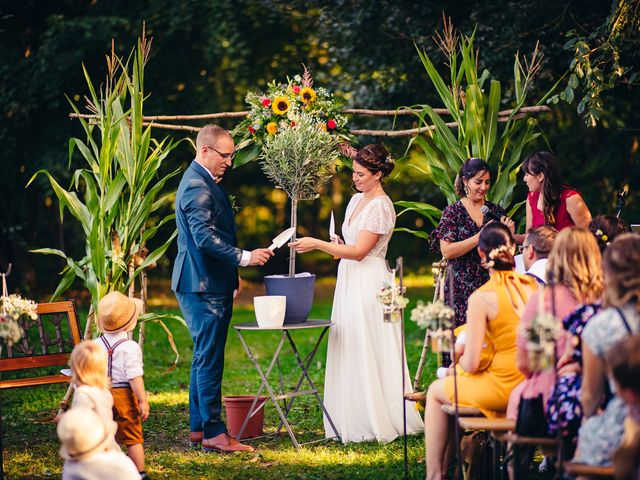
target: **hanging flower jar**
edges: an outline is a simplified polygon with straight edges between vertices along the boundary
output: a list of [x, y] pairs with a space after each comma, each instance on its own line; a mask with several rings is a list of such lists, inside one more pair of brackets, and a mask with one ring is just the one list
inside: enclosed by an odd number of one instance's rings
[[454, 314], [454, 310], [439, 300], [426, 304], [420, 300], [411, 313], [411, 320], [415, 322], [421, 327], [427, 329], [431, 342], [431, 347], [434, 352], [450, 352], [453, 348], [451, 332], [450, 330], [453, 324]]
[[399, 323], [402, 318], [402, 312], [408, 303], [408, 299], [402, 295], [404, 292], [395, 281], [392, 283], [388, 282], [384, 282], [379, 291], [377, 297], [383, 307], [383, 321], [386, 323]]
[[561, 331], [561, 327], [559, 322], [551, 312], [545, 311], [544, 304], [544, 291], [540, 289], [538, 295], [538, 312], [529, 327], [523, 329], [521, 334], [527, 341], [526, 347], [527, 349], [529, 368], [532, 372], [539, 372], [547, 369], [553, 366], [554, 358], [555, 342]]

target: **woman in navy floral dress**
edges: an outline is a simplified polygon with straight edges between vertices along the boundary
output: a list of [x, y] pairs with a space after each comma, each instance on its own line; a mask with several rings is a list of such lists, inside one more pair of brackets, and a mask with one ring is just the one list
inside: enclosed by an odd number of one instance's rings
[[[483, 159], [471, 158], [463, 163], [455, 182], [455, 189], [461, 199], [445, 208], [438, 226], [432, 233], [432, 241], [438, 240], [442, 255], [447, 260], [453, 279], [453, 302], [451, 302], [451, 294], [449, 290], [449, 279], [445, 279], [445, 303], [453, 308], [455, 313], [454, 326], [458, 326], [466, 322], [468, 298], [474, 291], [489, 280], [489, 273], [482, 265], [477, 249], [479, 234], [483, 225], [489, 221], [480, 210], [485, 204], [491, 213], [498, 218], [514, 232], [514, 223], [506, 216], [503, 208], [485, 200], [490, 184], [490, 174], [488, 165]], [[443, 365], [448, 365], [448, 354], [443, 357]]]
[[504, 216], [505, 212], [503, 208], [485, 200], [491, 181], [489, 166], [485, 161], [478, 158], [470, 158], [461, 167], [455, 185], [456, 191], [461, 198], [444, 209], [438, 226], [431, 235], [434, 240], [440, 240], [440, 251], [451, 267], [450, 271], [453, 276], [453, 305], [451, 305], [451, 295], [449, 291], [449, 279], [447, 278], [444, 285], [445, 303], [453, 308], [456, 314], [454, 322], [456, 327], [466, 322], [467, 314], [467, 300], [471, 294], [489, 280], [489, 272], [480, 265], [480, 257], [477, 248], [481, 227], [489, 221], [480, 210], [485, 204], [491, 213], [497, 217], [504, 217], [503, 222], [513, 231], [513, 222]]
[[[570, 375], [559, 375], [547, 403], [548, 428], [550, 436], [556, 436], [560, 430], [565, 443], [565, 458], [572, 458], [576, 447], [578, 431], [582, 421], [583, 414], [580, 399], [580, 393], [582, 382], [582, 375], [578, 372]], [[560, 365], [574, 363], [582, 367], [582, 347], [581, 338], [582, 332], [588, 320], [600, 311], [600, 303], [581, 305], [562, 320], [564, 330], [569, 333], [570, 339], [564, 354], [560, 359]]]

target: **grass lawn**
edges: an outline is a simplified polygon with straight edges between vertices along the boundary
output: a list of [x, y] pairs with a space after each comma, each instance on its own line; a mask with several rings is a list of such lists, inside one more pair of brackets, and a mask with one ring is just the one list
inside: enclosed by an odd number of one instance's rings
[[[331, 441], [316, 443], [296, 451], [285, 431], [280, 437], [255, 441], [256, 452], [221, 455], [188, 448], [188, 384], [192, 345], [188, 332], [178, 324], [170, 325], [181, 357], [177, 368], [172, 373], [163, 373], [174, 357], [163, 330], [155, 323], [147, 326], [147, 342], [145, 346], [145, 383], [150, 395], [151, 411], [150, 418], [144, 425], [147, 470], [152, 478], [190, 478], [229, 479], [234, 478], [281, 479], [292, 478], [317, 479], [390, 479], [403, 477], [403, 445], [402, 437], [384, 446], [373, 442], [344, 445]], [[58, 455], [59, 446], [52, 419], [65, 389], [61, 386], [47, 386], [2, 391], [4, 466], [6, 479], [37, 478], [60, 478], [62, 463]], [[259, 377], [246, 355], [234, 330], [230, 328], [226, 351], [223, 395], [254, 394], [259, 386]], [[298, 397], [289, 418], [296, 437], [302, 442], [320, 438], [323, 434], [321, 413], [313, 397]], [[279, 338], [278, 332], [247, 332], [246, 337], [264, 369]], [[408, 439], [410, 479], [424, 478], [424, 450], [423, 435], [417, 435]], [[424, 333], [408, 320], [405, 327], [408, 359], [411, 375], [415, 372], [422, 347]], [[322, 391], [326, 353], [326, 338], [309, 370], [312, 378]], [[297, 378], [293, 355], [281, 354], [285, 389], [293, 389]], [[293, 333], [303, 357], [311, 349], [319, 330]], [[330, 318], [331, 298], [327, 293], [318, 296], [311, 318]], [[246, 304], [235, 307], [232, 323], [253, 321], [253, 309]], [[265, 431], [275, 431], [278, 415], [272, 405], [267, 405], [265, 415]], [[429, 288], [409, 288], [408, 296], [413, 299], [430, 297]], [[430, 355], [423, 382], [431, 381], [435, 369], [435, 358]], [[177, 307], [152, 308], [178, 313]], [[274, 371], [270, 380], [273, 386], [278, 383]]]

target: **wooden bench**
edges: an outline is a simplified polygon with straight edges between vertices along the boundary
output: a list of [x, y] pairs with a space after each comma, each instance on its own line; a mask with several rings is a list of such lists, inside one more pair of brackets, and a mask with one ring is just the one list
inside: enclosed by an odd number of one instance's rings
[[43, 369], [49, 367], [66, 367], [72, 350], [82, 339], [74, 302], [69, 300], [60, 302], [44, 303], [38, 304], [37, 309], [38, 318], [36, 320], [26, 319], [19, 320], [24, 333], [22, 338], [14, 345], [3, 350], [0, 360], [0, 372], [20, 372], [20, 378], [0, 379], [0, 389], [16, 388], [69, 382], [70, 377], [59, 373], [50, 373], [44, 374], [33, 369]]
[[563, 466], [565, 471], [572, 476], [582, 476], [602, 478], [614, 478], [614, 470], [612, 466], [596, 466], [571, 462], [564, 462]]
[[421, 391], [423, 392], [416, 392], [406, 393], [405, 396], [405, 400], [409, 401], [418, 402], [426, 402], [426, 391]]
[[[458, 417], [484, 417], [484, 414], [478, 408], [470, 407], [458, 406]], [[450, 416], [454, 416], [456, 412], [455, 406], [453, 404], [449, 405], [444, 405], [441, 407], [444, 412]]]

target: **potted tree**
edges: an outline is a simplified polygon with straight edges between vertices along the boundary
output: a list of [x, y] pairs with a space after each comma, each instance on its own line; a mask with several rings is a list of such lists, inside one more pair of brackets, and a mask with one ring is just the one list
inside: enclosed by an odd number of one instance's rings
[[[323, 123], [319, 123], [310, 115], [301, 110], [291, 121], [279, 125], [278, 133], [265, 143], [260, 158], [262, 170], [275, 186], [283, 190], [291, 201], [290, 227], [297, 227], [297, 207], [300, 200], [312, 200], [318, 197], [319, 188], [332, 176], [332, 167], [340, 154], [338, 137], [330, 134]], [[315, 275], [308, 273], [295, 274], [295, 251], [290, 248], [289, 267], [288, 275], [265, 276], [265, 283], [268, 295], [283, 295], [287, 296], [285, 324], [304, 322], [307, 318], [313, 302]]]

